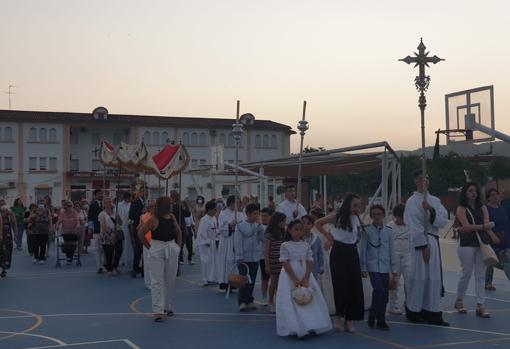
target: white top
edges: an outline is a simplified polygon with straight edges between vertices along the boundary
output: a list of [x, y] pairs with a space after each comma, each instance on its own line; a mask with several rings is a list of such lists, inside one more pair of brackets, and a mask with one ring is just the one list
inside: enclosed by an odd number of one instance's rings
[[361, 227], [361, 224], [358, 217], [356, 215], [352, 215], [351, 218], [352, 231], [344, 230], [337, 226], [339, 222], [337, 222], [337, 225], [331, 227], [330, 233], [331, 233], [335, 241], [341, 242], [347, 244], [355, 244], [357, 243]]
[[215, 216], [212, 217], [206, 214], [201, 220], [198, 230], [196, 242], [196, 246], [206, 245], [210, 245], [216, 240], [218, 235], [218, 231], [217, 227], [218, 227], [217, 221]]
[[282, 244], [280, 250], [280, 259], [279, 257], [280, 262], [290, 261], [288, 262], [297, 261], [313, 261], [313, 253], [308, 243], [304, 241], [287, 241]]
[[[229, 237], [229, 231], [228, 227], [231, 222], [235, 221], [235, 210], [230, 210], [227, 206], [227, 208], [221, 211], [219, 215], [218, 220], [219, 233], [224, 237]], [[238, 212], [237, 215], [237, 223], [244, 221], [246, 218], [245, 214], [242, 212]]]
[[[278, 204], [276, 210], [278, 212], [282, 213], [286, 215], [286, 224], [289, 224], [292, 220], [297, 219], [301, 219], [304, 215], [308, 214], [306, 210], [302, 205], [297, 203], [297, 201], [292, 202], [286, 199]], [[295, 217], [295, 219], [293, 214], [297, 207], [298, 213], [297, 217]]]
[[121, 219], [122, 223], [122, 227], [127, 230], [129, 218], [129, 214], [131, 203], [129, 202], [125, 202], [124, 200], [118, 203], [118, 214]]

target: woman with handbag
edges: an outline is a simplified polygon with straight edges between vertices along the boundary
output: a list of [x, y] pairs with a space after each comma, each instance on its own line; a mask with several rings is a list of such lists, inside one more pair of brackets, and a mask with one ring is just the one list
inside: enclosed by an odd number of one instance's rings
[[98, 218], [100, 225], [100, 239], [103, 249], [105, 257], [105, 265], [108, 275], [112, 275], [114, 270], [120, 274], [120, 272], [118, 268], [123, 246], [123, 239], [121, 227], [121, 223], [119, 217], [115, 215], [113, 202], [111, 198], [105, 197], [103, 203], [104, 210], [99, 214]]
[[79, 215], [73, 207], [72, 202], [65, 200], [63, 204], [63, 209], [60, 213], [56, 226], [61, 229], [61, 233], [64, 243], [62, 246], [62, 250], [65, 254], [67, 259], [67, 265], [70, 265], [79, 242], [79, 233], [80, 224]]
[[[504, 210], [500, 205], [500, 196], [499, 191], [493, 188], [488, 190], [486, 194], [487, 204], [487, 208], [489, 215], [489, 219], [495, 223], [493, 230], [501, 243], [492, 245], [498, 258], [498, 263], [495, 267], [503, 270], [510, 281], [510, 258], [508, 252], [510, 248], [510, 224]], [[492, 285], [494, 267], [487, 267], [485, 279], [485, 289], [493, 291], [497, 289]]]
[[304, 239], [303, 225], [298, 219], [289, 223], [287, 229], [287, 241], [281, 245], [279, 259], [283, 267], [279, 277], [276, 307], [277, 335], [282, 336], [296, 335], [300, 338], [312, 333], [319, 334], [330, 331], [332, 327], [328, 309], [318, 283], [312, 273], [313, 263], [313, 253], [308, 243]]
[[492, 242], [498, 243], [497, 236], [490, 230], [494, 227], [494, 223], [489, 221], [489, 214], [486, 206], [482, 204], [479, 185], [474, 182], [468, 182], [462, 187], [460, 195], [460, 200], [456, 215], [461, 225], [459, 231], [460, 237], [457, 251], [461, 265], [461, 275], [458, 283], [457, 294], [457, 299], [454, 306], [457, 311], [462, 314], [466, 314], [467, 310], [464, 308], [463, 301], [473, 270], [475, 275], [475, 289], [477, 305], [476, 311], [476, 315], [482, 318], [489, 318], [490, 314], [484, 309], [485, 293], [484, 282], [486, 267], [482, 250], [484, 244], [488, 244]]
[[[149, 219], [138, 228], [138, 237], [149, 251], [148, 252], [151, 286], [152, 310], [154, 314], [154, 321], [159, 322], [163, 321], [163, 316], [169, 317], [174, 315], [172, 308], [171, 301], [177, 273], [182, 234], [176, 218], [172, 213], [172, 203], [170, 197], [159, 197], [156, 202], [154, 213]], [[147, 240], [146, 233], [151, 230], [151, 242]]]

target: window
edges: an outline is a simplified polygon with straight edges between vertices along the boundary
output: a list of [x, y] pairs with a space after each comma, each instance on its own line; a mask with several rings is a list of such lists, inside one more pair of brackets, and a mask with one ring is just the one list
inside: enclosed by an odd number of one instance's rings
[[149, 131], [145, 131], [143, 135], [143, 138], [142, 139], [144, 143], [148, 145], [151, 144], [151, 133]]
[[39, 170], [42, 171], [46, 171], [47, 169], [47, 159], [44, 157], [40, 157], [39, 160]]
[[73, 172], [78, 172], [79, 170], [79, 159], [71, 159], [70, 162], [70, 171]]
[[228, 135], [228, 139], [227, 146], [228, 146], [232, 147], [236, 145], [235, 144], [234, 138], [232, 134], [230, 134]]
[[261, 137], [260, 135], [256, 135], [255, 140], [255, 146], [256, 148], [260, 148], [261, 146]]
[[39, 141], [42, 142], [46, 142], [47, 140], [47, 132], [46, 128], [40, 128], [39, 131]]
[[50, 157], [49, 160], [49, 170], [52, 172], [57, 172], [57, 158], [55, 157]]
[[93, 133], [92, 136], [92, 145], [99, 145], [101, 140], [100, 135], [97, 133]]
[[79, 131], [75, 129], [70, 131], [70, 143], [73, 144], [79, 144]]
[[9, 170], [9, 171], [13, 169], [13, 158], [11, 157], [4, 157], [4, 164], [3, 169], [5, 170]]
[[205, 146], [207, 145], [207, 141], [206, 134], [204, 133], [200, 133], [200, 135], [199, 142], [200, 146]]
[[166, 143], [165, 144], [170, 142], [169, 136], [168, 132], [164, 131], [161, 135], [161, 139], [162, 143]]
[[199, 145], [198, 144], [198, 134], [194, 132], [191, 135], [191, 141], [190, 145], [193, 146]]
[[196, 159], [192, 159], [191, 164], [191, 168], [193, 169], [198, 167], [198, 160]]
[[33, 127], [29, 129], [29, 141], [34, 142], [37, 140], [37, 132], [36, 128]]
[[37, 170], [37, 158], [35, 157], [29, 157], [29, 169], [30, 171], [34, 171]]
[[57, 130], [54, 128], [50, 128], [49, 133], [49, 141], [52, 142], [57, 142]]
[[93, 159], [92, 162], [92, 171], [94, 172], [101, 171], [102, 169], [102, 165], [99, 159]]
[[183, 133], [182, 139], [182, 143], [185, 145], [189, 145], [189, 135], [186, 131], [185, 133]]
[[226, 135], [223, 133], [221, 133], [219, 137], [219, 144], [224, 145], [226, 145]]
[[268, 148], [269, 146], [269, 137], [268, 135], [264, 135], [263, 138], [262, 146], [265, 148]]
[[13, 132], [11, 127], [8, 126], [4, 128], [4, 132], [3, 136], [4, 136], [3, 140], [9, 142], [13, 141]]
[[114, 145], [120, 145], [120, 144], [122, 140], [122, 134], [120, 133], [114, 133], [113, 136], [113, 141]]
[[201, 159], [199, 162], [199, 165], [202, 166], [206, 166], [207, 162], [205, 159]]
[[155, 131], [154, 133], [153, 131], [152, 138], [153, 136], [152, 140], [152, 144], [156, 145], [160, 145], [161, 144], [160, 135], [158, 131]]
[[277, 145], [277, 139], [276, 135], [272, 135], [271, 138], [271, 148], [278, 148]]

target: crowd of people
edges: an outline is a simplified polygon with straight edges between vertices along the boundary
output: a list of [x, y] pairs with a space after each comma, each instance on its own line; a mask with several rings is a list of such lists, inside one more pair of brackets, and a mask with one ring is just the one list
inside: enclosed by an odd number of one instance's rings
[[[405, 203], [397, 205], [391, 213], [392, 220], [386, 225], [389, 214], [382, 205], [374, 204], [368, 208], [370, 221], [367, 225], [360, 219], [362, 204], [359, 196], [350, 193], [323, 208], [323, 200], [317, 199], [308, 212], [296, 199], [296, 186], [286, 186], [285, 200], [276, 205], [272, 199], [263, 209], [254, 199], [230, 197], [225, 201], [215, 199], [207, 201], [200, 195], [192, 206], [175, 191], [156, 200], [146, 200], [141, 193], [124, 193], [118, 203], [97, 189], [90, 203], [64, 201], [60, 210], [54, 209], [49, 198], [26, 209], [19, 198], [10, 209], [1, 199], [0, 267], [4, 278], [11, 263], [13, 249], [22, 250], [23, 233], [27, 234], [28, 251], [36, 264], [44, 264], [47, 258], [50, 238], [56, 231], [63, 239], [62, 251], [70, 265], [78, 249], [82, 253], [94, 252], [98, 274], [114, 275], [121, 272], [122, 267], [128, 268], [133, 278], [143, 277], [147, 288], [151, 290], [153, 318], [158, 322], [173, 314], [173, 292], [180, 265], [186, 260], [192, 266], [196, 252], [200, 259], [201, 282], [204, 287], [216, 286], [228, 294], [237, 292], [239, 312], [249, 312], [261, 305], [276, 314], [277, 334], [281, 336], [318, 334], [332, 330], [354, 333], [354, 322], [365, 319], [365, 302], [363, 278], [368, 279], [372, 288], [371, 301], [367, 317], [369, 327], [385, 331], [390, 329], [386, 319], [386, 312], [397, 315], [405, 314], [409, 321], [444, 326], [450, 325], [442, 318], [441, 299], [444, 293], [439, 233], [448, 223], [448, 214], [438, 198], [428, 193], [428, 179], [415, 172], [416, 191]], [[484, 306], [485, 291], [494, 289], [492, 282], [493, 268], [485, 266], [481, 246], [490, 245], [495, 251], [501, 268], [510, 279], [510, 226], [508, 213], [500, 205], [499, 192], [495, 189], [488, 190], [485, 205], [478, 184], [470, 181], [461, 189], [456, 224], [460, 239], [457, 252], [461, 263], [461, 273], [454, 308], [461, 314], [467, 313], [463, 301], [470, 278], [474, 271], [477, 303], [475, 314], [482, 319], [491, 316]], [[260, 269], [262, 301], [255, 302], [254, 288]], [[245, 282], [237, 290], [231, 278], [241, 276]]]

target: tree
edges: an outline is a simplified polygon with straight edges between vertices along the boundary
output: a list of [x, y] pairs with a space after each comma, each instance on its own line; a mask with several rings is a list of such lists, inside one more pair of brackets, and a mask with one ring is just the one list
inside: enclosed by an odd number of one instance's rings
[[510, 178], [510, 159], [501, 157], [496, 157], [490, 162], [488, 170], [488, 175], [494, 180], [496, 180], [496, 187], [499, 191], [499, 180], [503, 180], [509, 178]]

